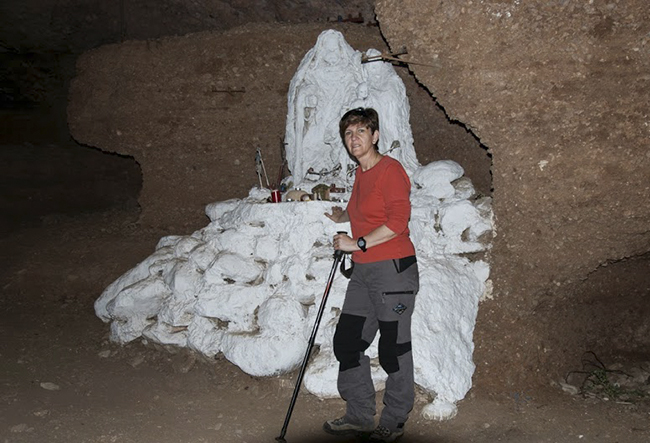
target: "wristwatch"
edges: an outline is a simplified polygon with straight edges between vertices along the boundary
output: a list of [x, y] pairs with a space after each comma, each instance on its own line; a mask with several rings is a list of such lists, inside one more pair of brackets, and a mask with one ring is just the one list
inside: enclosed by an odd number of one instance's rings
[[362, 252], [366, 252], [367, 250], [367, 246], [366, 241], [363, 237], [359, 237], [357, 240], [357, 245]]

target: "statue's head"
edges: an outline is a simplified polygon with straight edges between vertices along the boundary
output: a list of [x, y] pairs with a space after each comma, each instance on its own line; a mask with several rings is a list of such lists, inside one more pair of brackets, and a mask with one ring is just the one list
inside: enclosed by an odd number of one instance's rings
[[345, 58], [350, 57], [355, 52], [347, 43], [343, 35], [338, 31], [332, 30], [328, 30], [321, 33], [318, 38], [315, 47], [315, 56], [317, 60], [320, 60], [319, 64], [327, 66], [335, 66], [346, 63]]
[[364, 82], [360, 82], [357, 86], [356, 92], [357, 94], [357, 98], [361, 100], [365, 100], [369, 95], [369, 90], [367, 82], [363, 81]]
[[[391, 64], [378, 59], [378, 60], [368, 62], [363, 64], [363, 67], [367, 75], [370, 82], [376, 85], [380, 84], [383, 77], [391, 74], [392, 68]], [[366, 54], [369, 58], [381, 56], [381, 52], [375, 49], [370, 49], [366, 51]]]

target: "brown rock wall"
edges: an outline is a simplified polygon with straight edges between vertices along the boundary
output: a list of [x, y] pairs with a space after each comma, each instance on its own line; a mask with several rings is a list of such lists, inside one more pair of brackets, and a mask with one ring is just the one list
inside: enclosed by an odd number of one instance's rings
[[[580, 283], [605, 264], [650, 251], [650, 157], [648, 101], [650, 90], [650, 44], [650, 13], [644, 0], [571, 2], [561, 1], [471, 1], [379, 0], [375, 9], [383, 34], [393, 48], [407, 46], [410, 59], [431, 66], [410, 65], [415, 75], [432, 93], [450, 116], [466, 124], [489, 149], [493, 156], [494, 208], [498, 233], [492, 253], [492, 277], [495, 282], [496, 300], [484, 303], [477, 328], [479, 373], [489, 378], [515, 380], [545, 372], [550, 367], [561, 366], [556, 360], [566, 347], [558, 344], [558, 330], [544, 329], [555, 323], [534, 318], [541, 301], [561, 306], [561, 300], [581, 294]], [[647, 282], [647, 276], [636, 277]]]
[[[97, 147], [105, 151], [134, 156], [143, 170], [143, 187], [139, 200], [142, 207], [142, 221], [149, 224], [168, 226], [201, 226], [205, 223], [204, 206], [210, 202], [243, 196], [258, 182], [254, 165], [255, 149], [260, 146], [271, 181], [276, 179], [280, 161], [280, 145], [284, 135], [289, 83], [303, 56], [315, 44], [317, 36], [329, 25], [269, 25], [257, 24], [221, 32], [201, 33], [152, 41], [134, 41], [101, 47], [83, 54], [78, 61], [77, 76], [71, 84], [68, 117], [71, 134], [81, 143]], [[450, 125], [431, 97], [401, 68], [410, 100], [416, 150], [424, 163], [449, 157], [462, 164], [481, 192], [488, 194], [490, 187], [490, 160], [474, 138], [458, 125]], [[385, 50], [385, 45], [377, 28], [357, 25], [338, 25], [349, 43], [360, 51], [372, 47]]]

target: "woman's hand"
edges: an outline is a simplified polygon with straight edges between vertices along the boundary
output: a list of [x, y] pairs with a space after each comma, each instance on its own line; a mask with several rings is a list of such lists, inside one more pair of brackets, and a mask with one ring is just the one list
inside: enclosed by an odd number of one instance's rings
[[334, 250], [340, 250], [346, 252], [353, 252], [359, 250], [356, 241], [346, 234], [336, 234], [333, 240]]
[[341, 223], [350, 221], [348, 216], [347, 211], [338, 206], [334, 206], [331, 210], [332, 210], [332, 214], [324, 213], [324, 215], [336, 223]]
[[[382, 225], [364, 236], [366, 243], [366, 247], [369, 248], [382, 244], [396, 237], [397, 234], [384, 225]], [[334, 249], [346, 252], [353, 252], [361, 250], [357, 245], [357, 241], [346, 234], [340, 233], [334, 236]]]

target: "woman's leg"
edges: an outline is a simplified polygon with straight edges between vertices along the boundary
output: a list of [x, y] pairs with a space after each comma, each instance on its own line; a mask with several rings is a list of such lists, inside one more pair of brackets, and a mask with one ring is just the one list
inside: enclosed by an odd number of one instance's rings
[[414, 372], [411, 345], [411, 321], [416, 295], [419, 289], [419, 277], [417, 264], [412, 265], [399, 274], [391, 260], [377, 263], [372, 280], [374, 282], [370, 290], [370, 297], [373, 302], [378, 320], [380, 334], [379, 347], [379, 362], [388, 375], [383, 401], [385, 406], [382, 412], [379, 424], [387, 428], [391, 431], [401, 429], [406, 421], [414, 403]]
[[334, 352], [339, 363], [338, 387], [340, 395], [346, 402], [346, 419], [355, 423], [364, 424], [374, 424], [374, 416], [376, 412], [375, 392], [371, 374], [369, 358], [364, 353], [372, 342], [378, 329], [378, 322], [368, 295], [368, 288], [364, 277], [365, 273], [365, 266], [357, 264], [349, 283], [344, 304], [334, 336]]

